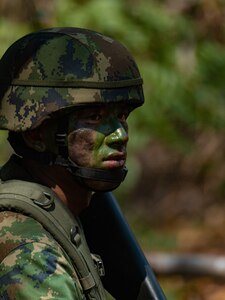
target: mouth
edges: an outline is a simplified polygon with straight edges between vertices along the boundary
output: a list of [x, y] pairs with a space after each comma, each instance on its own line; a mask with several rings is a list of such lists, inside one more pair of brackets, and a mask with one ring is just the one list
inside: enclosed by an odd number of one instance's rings
[[116, 153], [108, 156], [107, 158], [103, 159], [103, 163], [104, 167], [109, 169], [116, 168], [120, 168], [124, 167], [126, 160], [126, 154], [124, 153]]

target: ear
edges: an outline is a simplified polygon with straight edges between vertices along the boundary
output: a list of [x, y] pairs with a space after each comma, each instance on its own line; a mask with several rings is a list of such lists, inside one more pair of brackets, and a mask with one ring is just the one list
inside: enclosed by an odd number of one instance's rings
[[22, 133], [23, 138], [27, 146], [37, 151], [38, 152], [42, 152], [46, 151], [46, 147], [44, 139], [43, 140], [40, 128], [36, 128], [38, 129], [29, 130]]

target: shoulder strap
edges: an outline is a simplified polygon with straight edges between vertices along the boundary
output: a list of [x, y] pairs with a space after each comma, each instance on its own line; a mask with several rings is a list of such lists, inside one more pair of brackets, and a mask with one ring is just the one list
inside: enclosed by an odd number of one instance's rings
[[89, 252], [79, 220], [75, 219], [70, 212], [50, 189], [46, 187], [36, 183], [17, 180], [10, 180], [0, 183], [0, 210], [12, 210], [30, 216], [38, 221], [50, 233], [66, 252], [69, 256], [73, 263], [83, 289], [88, 299], [105, 299], [103, 288], [100, 279]]

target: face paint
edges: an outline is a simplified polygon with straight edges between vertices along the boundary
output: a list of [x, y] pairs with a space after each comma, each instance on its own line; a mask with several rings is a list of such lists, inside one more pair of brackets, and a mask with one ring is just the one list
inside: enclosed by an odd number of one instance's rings
[[102, 169], [110, 169], [121, 168], [125, 165], [126, 157], [126, 147], [128, 140], [128, 128], [126, 120], [129, 114], [129, 110], [120, 104], [110, 104], [106, 106], [89, 107], [81, 108], [74, 113], [70, 115], [69, 120], [68, 148], [69, 152], [69, 157], [78, 165], [82, 167], [86, 167]]

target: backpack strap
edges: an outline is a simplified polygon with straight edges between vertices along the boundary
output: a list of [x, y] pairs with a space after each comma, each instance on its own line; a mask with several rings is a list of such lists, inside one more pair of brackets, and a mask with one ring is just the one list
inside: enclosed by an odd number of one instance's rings
[[18, 180], [9, 180], [0, 183], [0, 211], [7, 210], [15, 211], [33, 218], [43, 225], [44, 228], [50, 233], [66, 252], [72, 261], [82, 287], [88, 299], [105, 299], [104, 293], [104, 289], [86, 243], [82, 227], [78, 219], [75, 219], [65, 205], [58, 198], [52, 190], [42, 185], [36, 183]]

